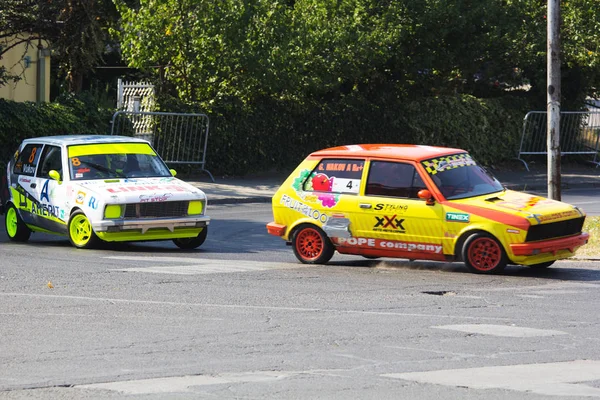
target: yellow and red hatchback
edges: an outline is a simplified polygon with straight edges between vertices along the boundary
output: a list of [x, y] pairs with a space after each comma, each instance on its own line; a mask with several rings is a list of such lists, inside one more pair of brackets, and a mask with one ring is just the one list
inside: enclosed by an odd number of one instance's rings
[[267, 225], [268, 232], [290, 242], [297, 258], [303, 263], [316, 264], [328, 263], [336, 250], [340, 253], [361, 255], [369, 258], [384, 257], [446, 261], [462, 260], [473, 273], [498, 273], [509, 263], [525, 265], [535, 268], [547, 268], [556, 260], [572, 257], [577, 248], [587, 243], [589, 235], [581, 230], [586, 214], [577, 207], [535, 195], [509, 190], [483, 168], [465, 151], [460, 149], [414, 145], [384, 144], [364, 144], [335, 147], [311, 153], [285, 181], [274, 196], [272, 202], [274, 221]]

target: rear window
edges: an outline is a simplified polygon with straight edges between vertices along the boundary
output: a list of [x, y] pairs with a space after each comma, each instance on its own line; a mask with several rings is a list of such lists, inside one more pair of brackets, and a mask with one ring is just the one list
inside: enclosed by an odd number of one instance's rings
[[24, 148], [19, 154], [13, 169], [13, 173], [18, 174], [30, 176], [34, 176], [38, 162], [40, 157], [42, 145], [40, 144], [27, 144]]
[[303, 190], [308, 191], [357, 194], [359, 192], [364, 166], [364, 160], [346, 159], [325, 159], [321, 161], [304, 182]]

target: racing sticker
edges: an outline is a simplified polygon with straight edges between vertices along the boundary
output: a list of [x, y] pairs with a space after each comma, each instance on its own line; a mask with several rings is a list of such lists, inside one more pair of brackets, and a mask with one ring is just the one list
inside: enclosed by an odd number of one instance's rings
[[471, 157], [469, 154], [464, 153], [454, 155], [441, 157], [424, 161], [422, 161], [422, 164], [429, 174], [432, 175], [449, 170], [465, 166], [476, 165], [475, 161]]
[[404, 204], [395, 204], [377, 203], [373, 209], [377, 211], [393, 212], [402, 213], [407, 211], [409, 207], [408, 205]]
[[154, 193], [150, 195], [144, 195], [146, 194], [139, 195], [139, 197], [140, 203], [157, 202], [163, 202], [168, 200], [173, 195], [170, 193], [165, 193], [161, 194], [157, 193]]
[[446, 221], [451, 222], [458, 222], [469, 223], [470, 221], [470, 214], [453, 212], [447, 212], [446, 215]]
[[401, 233], [407, 232], [404, 226], [405, 219], [397, 217], [397, 214], [392, 216], [375, 216], [376, 223], [373, 228], [374, 231], [386, 232]]
[[303, 169], [292, 185], [297, 195], [303, 200], [309, 202], [319, 202], [323, 207], [332, 208], [336, 206], [340, 198], [340, 195], [345, 193], [352, 194], [358, 194], [360, 188], [362, 175], [364, 167], [364, 160], [325, 159], [321, 161], [314, 170]]
[[328, 159], [320, 162], [315, 170], [311, 174], [304, 184], [304, 190], [311, 191], [318, 191], [340, 193], [348, 193], [357, 194], [359, 190], [362, 174], [364, 167], [364, 161], [360, 160], [350, 160]]
[[76, 196], [75, 201], [76, 203], [82, 205], [84, 202], [86, 195], [86, 193], [82, 191], [78, 191]]
[[326, 223], [328, 219], [327, 215], [314, 208], [299, 201], [291, 198], [287, 195], [284, 194], [279, 202], [286, 207], [299, 212], [302, 214], [312, 218], [323, 223]]
[[533, 196], [525, 199], [519, 199], [507, 200], [496, 203], [496, 205], [502, 207], [520, 211], [523, 210], [529, 210], [537, 206], [554, 204], [554, 201], [543, 197]]
[[331, 238], [337, 244], [341, 246], [346, 246], [364, 248], [371, 248], [403, 251], [410, 252], [417, 252], [426, 253], [441, 254], [443, 249], [442, 245], [415, 242], [395, 241], [371, 238], [358, 237], [342, 238], [344, 237]]

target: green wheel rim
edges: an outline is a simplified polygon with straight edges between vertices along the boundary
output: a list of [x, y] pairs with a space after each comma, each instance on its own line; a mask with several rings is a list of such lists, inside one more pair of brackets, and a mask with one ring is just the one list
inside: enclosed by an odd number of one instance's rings
[[91, 225], [89, 221], [85, 215], [80, 214], [73, 217], [69, 228], [70, 236], [73, 242], [77, 246], [84, 246], [90, 241], [92, 234], [92, 230]]
[[8, 235], [12, 238], [16, 236], [18, 228], [18, 217], [17, 212], [13, 207], [9, 207], [6, 217], [6, 226]]

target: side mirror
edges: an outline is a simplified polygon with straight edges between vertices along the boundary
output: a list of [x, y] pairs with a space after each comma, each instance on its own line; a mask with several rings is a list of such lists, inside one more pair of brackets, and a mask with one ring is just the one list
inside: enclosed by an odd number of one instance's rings
[[426, 200], [426, 204], [428, 205], [432, 205], [435, 204], [435, 201], [430, 191], [426, 189], [422, 189], [424, 190], [420, 190], [417, 194], [420, 199], [422, 199]]
[[175, 169], [170, 169], [170, 172], [173, 177], [175, 177], [177, 173]]
[[54, 179], [55, 180], [60, 184], [61, 182], [61, 177], [59, 172], [55, 170], [50, 170], [49, 173], [50, 178]]

